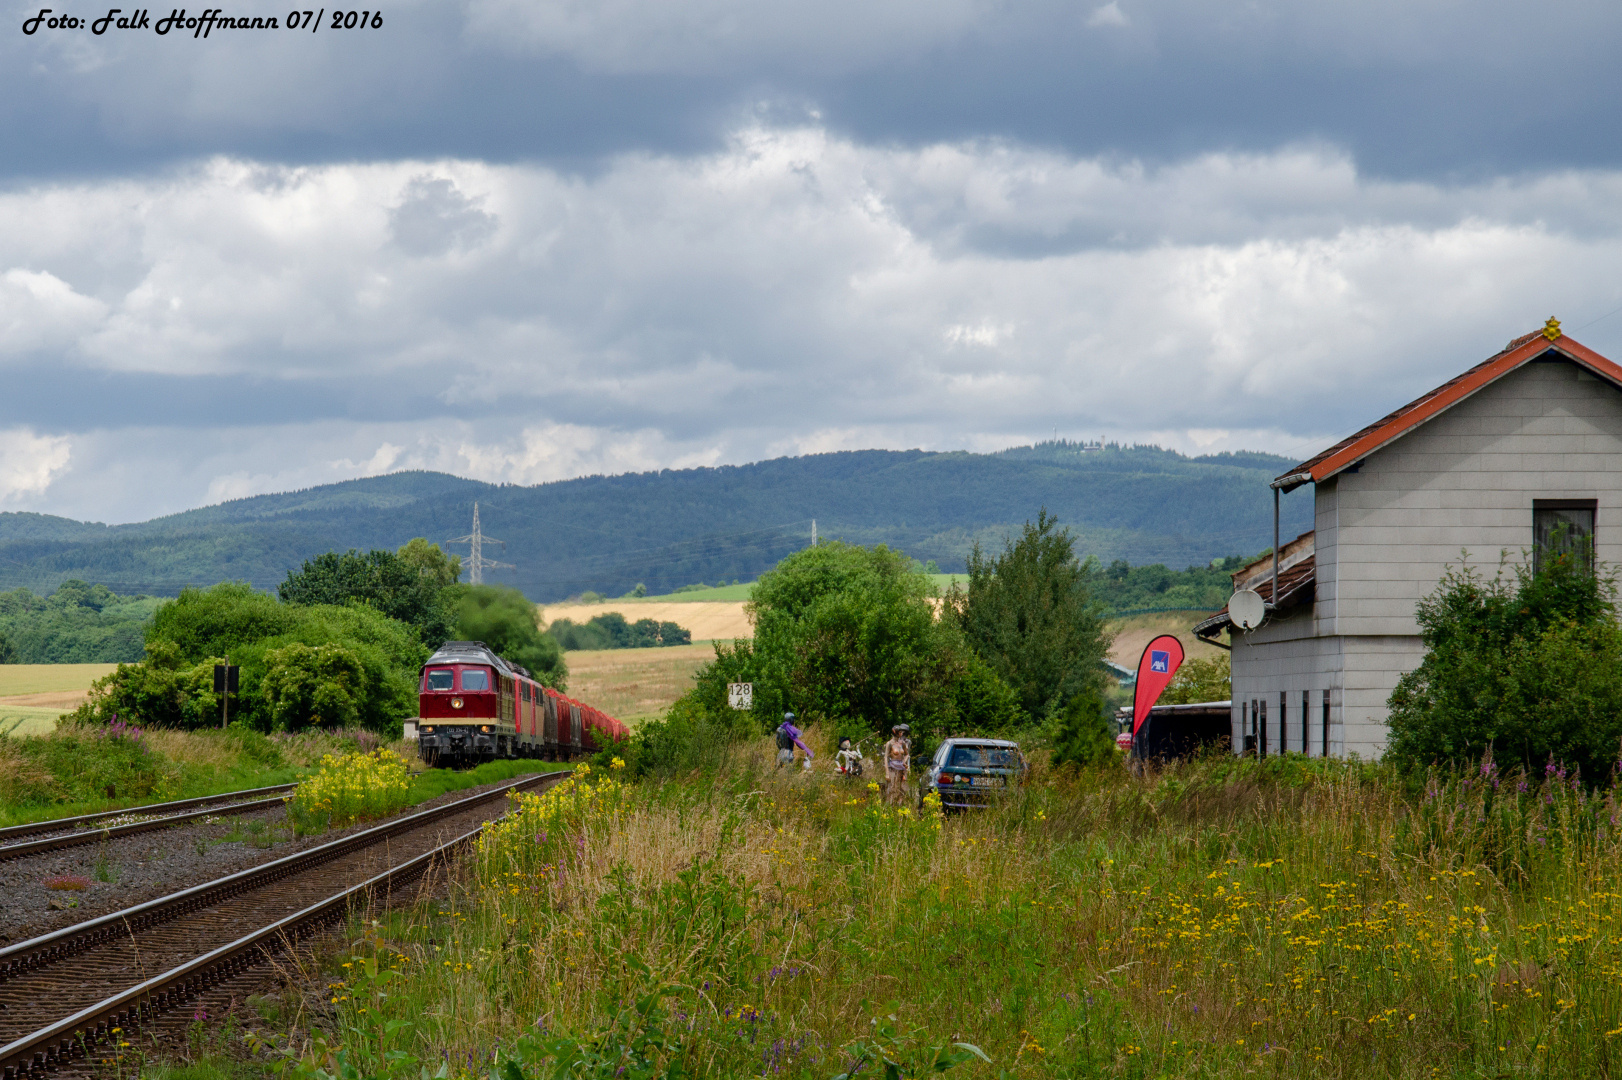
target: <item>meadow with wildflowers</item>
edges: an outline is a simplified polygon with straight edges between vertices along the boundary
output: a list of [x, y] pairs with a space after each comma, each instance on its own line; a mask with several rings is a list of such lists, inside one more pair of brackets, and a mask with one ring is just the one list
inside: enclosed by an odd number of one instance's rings
[[1622, 809], [1612, 788], [1588, 788], [1560, 770], [1504, 773], [1490, 761], [1418, 784], [1381, 765], [1284, 757], [1258, 762], [1219, 757], [1172, 766], [1143, 778], [1113, 767], [1055, 777], [1038, 766], [1028, 786], [988, 812], [944, 817], [936, 805], [889, 807], [859, 781], [775, 771], [765, 742], [736, 753], [726, 769], [665, 782], [625, 783], [615, 768], [585, 771], [545, 793], [519, 796], [440, 898], [370, 917], [334, 964], [316, 1020], [276, 1042], [275, 1064], [292, 1075], [555, 1077], [915, 1076], [950, 1068], [965, 1077], [1213, 1077], [1249, 1073], [1318, 1077], [1609, 1076], [1622, 1067]]

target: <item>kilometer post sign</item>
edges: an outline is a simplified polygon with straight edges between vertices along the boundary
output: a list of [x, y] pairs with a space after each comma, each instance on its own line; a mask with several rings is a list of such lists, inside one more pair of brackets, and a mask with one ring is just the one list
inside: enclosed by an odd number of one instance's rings
[[748, 711], [752, 709], [752, 683], [728, 683], [728, 704], [733, 710]]

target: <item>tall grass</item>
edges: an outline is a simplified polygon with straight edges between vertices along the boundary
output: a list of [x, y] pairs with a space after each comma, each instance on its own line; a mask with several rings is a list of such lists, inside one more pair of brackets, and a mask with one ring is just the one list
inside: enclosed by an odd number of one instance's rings
[[[521, 1075], [624, 1075], [831, 1077], [879, 1053], [917, 1072], [953, 1053], [965, 1076], [1215, 1077], [1250, 1073], [1341, 1077], [1608, 1076], [1622, 1069], [1622, 850], [1615, 793], [1589, 791], [1558, 773], [1501, 776], [1492, 765], [1409, 792], [1389, 770], [1353, 762], [1201, 760], [1140, 779], [1112, 769], [1065, 779], [1042, 776], [993, 812], [956, 817], [884, 807], [861, 785], [772, 771], [764, 743], [737, 756], [723, 775], [629, 786], [588, 776], [543, 797], [525, 797], [485, 842], [451, 899], [384, 916], [332, 980], [333, 1025], [296, 1069], [310, 1076], [342, 1060], [368, 1076], [416, 1076], [425, 1062], [452, 1075], [481, 1075], [501, 1056]], [[976, 1043], [995, 1065], [952, 1049], [954, 1042]]]

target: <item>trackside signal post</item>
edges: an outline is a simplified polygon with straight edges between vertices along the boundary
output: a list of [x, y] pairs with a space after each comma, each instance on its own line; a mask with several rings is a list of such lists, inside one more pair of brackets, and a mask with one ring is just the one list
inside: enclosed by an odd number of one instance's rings
[[214, 692], [221, 695], [222, 711], [222, 730], [228, 725], [228, 700], [231, 693], [238, 692], [240, 666], [229, 664], [229, 656], [225, 665], [214, 665]]

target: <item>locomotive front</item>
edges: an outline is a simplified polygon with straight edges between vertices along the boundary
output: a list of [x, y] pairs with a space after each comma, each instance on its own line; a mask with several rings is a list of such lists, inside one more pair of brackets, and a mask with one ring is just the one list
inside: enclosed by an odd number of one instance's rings
[[446, 642], [423, 666], [419, 694], [418, 740], [420, 757], [429, 762], [456, 762], [514, 756], [515, 733], [512, 703], [513, 676], [507, 665], [481, 642]]

